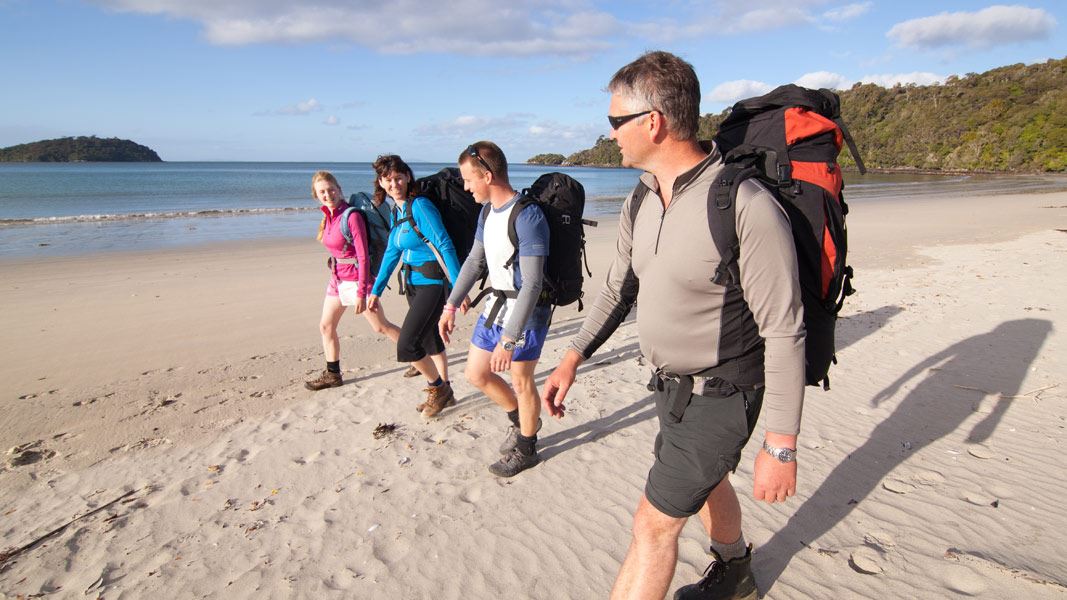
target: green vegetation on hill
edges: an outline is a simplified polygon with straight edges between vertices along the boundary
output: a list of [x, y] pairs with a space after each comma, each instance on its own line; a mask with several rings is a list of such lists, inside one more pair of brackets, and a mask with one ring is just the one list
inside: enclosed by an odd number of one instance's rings
[[590, 166], [621, 166], [621, 153], [616, 143], [608, 137], [604, 136], [599, 136], [593, 148], [579, 151], [569, 156], [566, 160], [567, 164]]
[[94, 136], [79, 136], [39, 141], [0, 149], [0, 161], [5, 162], [163, 162], [157, 153], [149, 148], [131, 141], [117, 138], [101, 138]]
[[[910, 85], [885, 88], [872, 84], [857, 84], [852, 89], [840, 92], [843, 118], [853, 136], [868, 167], [888, 170], [907, 169], [967, 171], [1039, 172], [1067, 171], [1067, 58], [1027, 66], [1020, 64], [997, 68], [985, 73], [951, 77], [942, 85], [920, 86]], [[566, 163], [617, 167], [621, 161], [616, 144], [601, 136], [594, 147], [571, 155]], [[726, 115], [726, 111], [717, 115], [703, 115], [700, 122], [700, 139], [709, 139]], [[854, 166], [846, 150], [839, 159], [845, 167]]]
[[556, 166], [560, 165], [564, 162], [565, 158], [562, 154], [552, 153], [546, 153], [542, 154], [539, 154], [532, 157], [527, 160], [527, 164], [549, 165]]

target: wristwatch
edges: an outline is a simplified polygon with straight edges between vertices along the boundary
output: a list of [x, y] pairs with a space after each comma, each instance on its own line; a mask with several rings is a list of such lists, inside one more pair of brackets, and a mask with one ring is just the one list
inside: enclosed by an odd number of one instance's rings
[[515, 341], [501, 341], [502, 348], [506, 351], [513, 351], [516, 346]]
[[787, 463], [796, 461], [796, 449], [770, 447], [765, 440], [761, 448], [781, 463]]

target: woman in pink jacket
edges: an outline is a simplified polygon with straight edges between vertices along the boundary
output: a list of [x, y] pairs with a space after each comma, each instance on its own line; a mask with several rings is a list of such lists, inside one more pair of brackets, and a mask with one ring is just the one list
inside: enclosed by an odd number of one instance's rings
[[320, 324], [320, 329], [326, 361], [326, 369], [315, 379], [305, 382], [306, 389], [319, 390], [343, 385], [339, 358], [340, 346], [337, 330], [339, 322], [346, 309], [339, 296], [339, 289], [346, 286], [355, 286], [354, 312], [358, 314], [363, 313], [376, 332], [382, 333], [395, 340], [399, 333], [398, 327], [387, 320], [380, 306], [370, 311], [366, 310], [366, 299], [376, 274], [370, 272], [370, 261], [367, 242], [368, 238], [364, 222], [358, 211], [350, 212], [348, 220], [353, 242], [348, 243], [342, 233], [340, 221], [344, 212], [348, 207], [336, 178], [329, 171], [317, 171], [312, 178], [313, 197], [320, 202], [323, 215], [319, 230], [318, 238], [331, 255], [327, 263], [331, 273], [325, 296]]

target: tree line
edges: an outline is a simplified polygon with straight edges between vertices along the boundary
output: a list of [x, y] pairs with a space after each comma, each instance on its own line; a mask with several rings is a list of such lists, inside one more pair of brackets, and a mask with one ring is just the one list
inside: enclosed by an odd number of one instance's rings
[[39, 141], [0, 149], [0, 161], [9, 162], [162, 162], [155, 150], [129, 140], [114, 138], [100, 138], [96, 136], [78, 136]]
[[[873, 169], [1005, 172], [1067, 172], [1067, 57], [1032, 65], [1018, 64], [997, 68], [984, 73], [950, 77], [941, 85], [899, 85], [887, 88], [872, 84], [857, 84], [840, 93], [843, 120], [849, 128], [868, 167]], [[617, 145], [608, 137], [600, 136], [592, 148], [576, 152], [554, 164], [597, 166], [620, 166], [621, 158]], [[729, 109], [719, 114], [707, 114], [700, 118], [700, 139], [710, 139], [728, 113]], [[854, 167], [851, 157], [845, 151], [839, 159], [845, 168]], [[538, 155], [538, 159], [562, 157], [558, 155]]]

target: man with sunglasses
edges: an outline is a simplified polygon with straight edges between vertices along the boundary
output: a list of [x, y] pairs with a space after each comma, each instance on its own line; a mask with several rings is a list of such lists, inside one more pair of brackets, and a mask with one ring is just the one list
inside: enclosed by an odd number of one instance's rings
[[[700, 581], [677, 590], [674, 598], [757, 598], [757, 592], [750, 568], [751, 550], [742, 534], [740, 504], [729, 479], [753, 430], [762, 405], [766, 404], [766, 437], [754, 465], [754, 498], [779, 503], [796, 492], [796, 446], [804, 389], [804, 331], [795, 252], [788, 219], [771, 194], [753, 179], [744, 180], [736, 195], [736, 227], [739, 241], [739, 284], [719, 285], [715, 270], [722, 259], [709, 232], [709, 220], [718, 216], [708, 198], [722, 169], [722, 158], [715, 146], [702, 146], [697, 140], [700, 90], [693, 67], [669, 52], [649, 52], [618, 71], [610, 82], [609, 122], [625, 166], [642, 169], [641, 184], [623, 205], [616, 254], [605, 284], [564, 358], [545, 383], [543, 399], [550, 414], [563, 416], [565, 396], [574, 381], [577, 367], [603, 345], [637, 302], [637, 325], [642, 353], [655, 369], [648, 388], [653, 391], [661, 428], [654, 447], [655, 459], [634, 518], [632, 541], [613, 588], [612, 598], [664, 598], [673, 577], [677, 555], [677, 539], [688, 517], [698, 513], [710, 537], [711, 564]], [[638, 205], [633, 198], [645, 194]]]
[[[505, 155], [495, 143], [482, 141], [467, 147], [459, 158], [459, 166], [465, 187], [484, 208], [476, 230], [474, 244], [462, 267], [439, 322], [439, 333], [447, 342], [454, 329], [456, 306], [463, 307], [467, 294], [482, 273], [488, 273], [488, 281], [493, 292], [472, 333], [465, 374], [467, 379], [507, 412], [509, 426], [500, 450], [501, 458], [489, 466], [490, 472], [501, 477], [511, 477], [539, 463], [536, 442], [541, 423], [539, 398], [534, 379], [535, 370], [548, 332], [552, 306], [539, 303], [549, 242], [548, 222], [538, 205], [522, 203], [523, 195], [511, 187]], [[510, 371], [511, 386], [497, 373]], [[517, 243], [513, 243], [509, 231], [512, 221]]]

